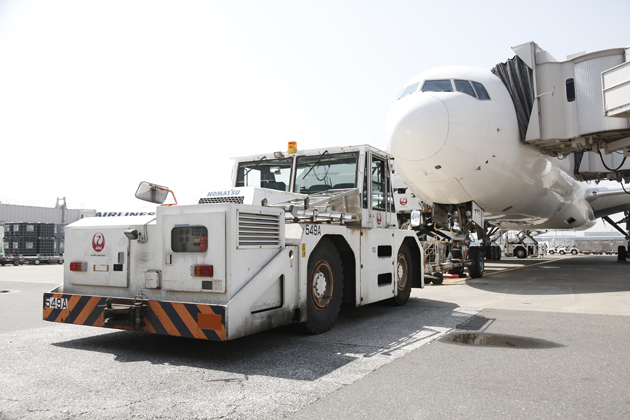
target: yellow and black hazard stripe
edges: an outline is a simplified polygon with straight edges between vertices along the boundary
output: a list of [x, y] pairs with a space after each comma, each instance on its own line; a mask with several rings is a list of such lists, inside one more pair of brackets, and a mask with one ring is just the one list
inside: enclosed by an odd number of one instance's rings
[[[226, 340], [225, 315], [225, 306], [161, 301], [145, 301], [146, 305], [142, 310], [142, 320], [140, 330], [150, 333], [218, 341]], [[105, 327], [104, 314], [108, 297], [101, 297], [54, 293], [44, 293], [43, 318], [46, 321], [100, 327]], [[133, 306], [137, 302], [133, 299], [111, 298], [118, 304]], [[132, 326], [122, 326], [118, 325], [112, 328], [132, 330]]]

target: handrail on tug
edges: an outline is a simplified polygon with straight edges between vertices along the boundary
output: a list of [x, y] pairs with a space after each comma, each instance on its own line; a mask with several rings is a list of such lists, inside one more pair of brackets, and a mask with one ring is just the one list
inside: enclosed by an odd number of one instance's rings
[[359, 189], [353, 188], [351, 189], [332, 189], [285, 201], [276, 203], [270, 206], [283, 208], [285, 211], [285, 219], [288, 221], [296, 222], [309, 220], [314, 223], [319, 222], [324, 222], [346, 224], [359, 224], [361, 219]]

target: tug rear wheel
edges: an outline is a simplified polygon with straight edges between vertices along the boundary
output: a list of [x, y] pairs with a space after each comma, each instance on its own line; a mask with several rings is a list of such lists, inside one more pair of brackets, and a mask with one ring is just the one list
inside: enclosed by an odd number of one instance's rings
[[336, 321], [341, 306], [343, 289], [343, 271], [340, 257], [334, 244], [329, 239], [322, 239], [313, 252], [309, 260], [308, 267], [309, 278], [308, 282], [307, 319], [304, 326], [307, 332], [314, 334], [319, 334], [330, 330]]

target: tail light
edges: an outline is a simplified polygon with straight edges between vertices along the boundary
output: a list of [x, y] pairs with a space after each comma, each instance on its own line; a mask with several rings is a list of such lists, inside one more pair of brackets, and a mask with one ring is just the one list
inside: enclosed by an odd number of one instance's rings
[[70, 271], [80, 272], [84, 272], [87, 271], [87, 262], [71, 262], [70, 265]]
[[213, 266], [211, 265], [197, 265], [195, 266], [194, 267], [194, 276], [199, 277], [213, 277]]
[[208, 245], [208, 238], [203, 236], [201, 237], [200, 238], [200, 252], [204, 252], [207, 251]]

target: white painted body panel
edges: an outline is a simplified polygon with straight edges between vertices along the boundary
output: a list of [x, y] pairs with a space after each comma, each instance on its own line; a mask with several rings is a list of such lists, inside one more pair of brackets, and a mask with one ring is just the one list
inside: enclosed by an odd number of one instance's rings
[[549, 157], [520, 142], [516, 116], [511, 97], [500, 79], [487, 70], [457, 66], [427, 70], [409, 81], [406, 86], [418, 82], [421, 89], [424, 80], [459, 79], [483, 83], [490, 96], [491, 100], [481, 100], [461, 92], [415, 92], [392, 103], [387, 120], [387, 134], [389, 150], [395, 156], [395, 168], [408, 186], [424, 201], [430, 203], [453, 204], [475, 201], [484, 211], [486, 219], [509, 229], [545, 228], [550, 229], [585, 229], [594, 225], [594, 214], [585, 198], [586, 186], [570, 177], [572, 166], [569, 161]]

